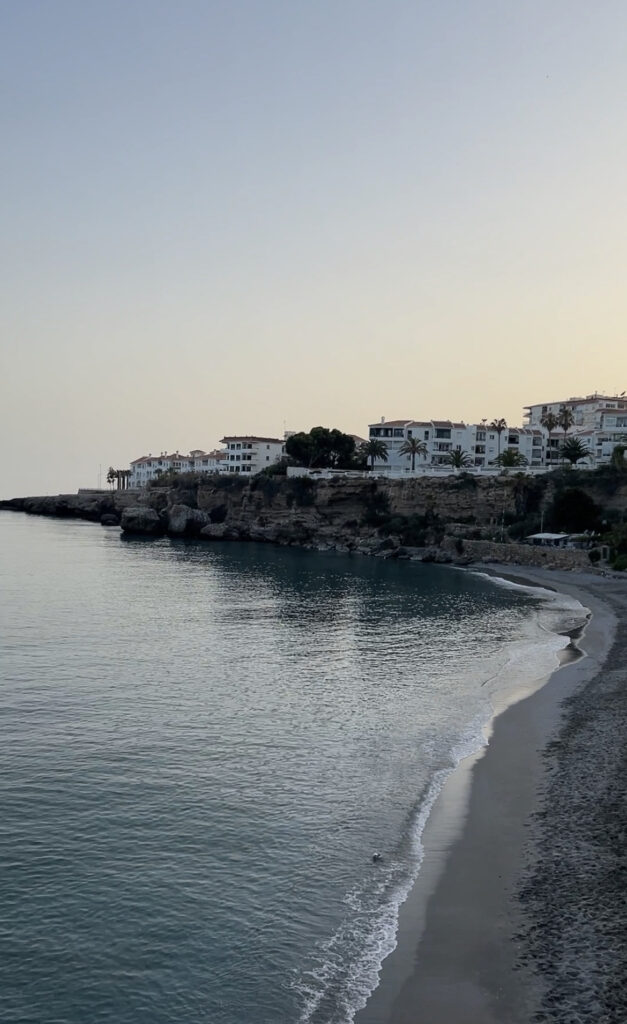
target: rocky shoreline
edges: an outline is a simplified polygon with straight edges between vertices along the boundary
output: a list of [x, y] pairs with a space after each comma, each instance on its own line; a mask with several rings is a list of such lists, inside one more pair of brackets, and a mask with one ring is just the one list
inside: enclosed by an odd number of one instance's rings
[[197, 539], [208, 541], [251, 541], [396, 558], [468, 565], [479, 560], [553, 568], [590, 568], [586, 551], [539, 548], [507, 540], [504, 524], [523, 517], [537, 500], [533, 481], [509, 476], [481, 479], [461, 475], [438, 479], [426, 478], [409, 480], [277, 478], [259, 476], [249, 481], [231, 477], [216, 477], [190, 482], [183, 479], [175, 486], [134, 491], [80, 491], [76, 494], [19, 498], [1, 501], [0, 508], [60, 518], [77, 518], [119, 527], [127, 535]]

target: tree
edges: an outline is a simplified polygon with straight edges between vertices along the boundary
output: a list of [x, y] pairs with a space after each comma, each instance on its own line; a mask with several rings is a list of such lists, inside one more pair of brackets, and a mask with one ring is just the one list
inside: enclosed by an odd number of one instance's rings
[[416, 456], [425, 456], [427, 453], [427, 446], [424, 442], [412, 437], [404, 441], [399, 450], [399, 454], [411, 456], [411, 467], [412, 473], [415, 469], [415, 460]]
[[612, 468], [618, 471], [624, 471], [627, 467], [627, 462], [625, 458], [625, 454], [627, 451], [627, 445], [618, 442], [615, 446], [612, 452], [610, 464], [611, 464]]
[[500, 456], [501, 450], [501, 435], [503, 431], [507, 428], [507, 421], [503, 418], [498, 418], [500, 419], [495, 419], [488, 425], [488, 429], [496, 432], [498, 436], [498, 453]]
[[317, 425], [308, 432], [299, 432], [287, 438], [285, 447], [287, 455], [299, 465], [311, 468], [317, 467], [350, 468], [355, 452], [355, 442], [353, 437], [343, 433], [335, 428], [331, 430]]
[[547, 510], [547, 518], [549, 529], [571, 533], [581, 533], [587, 530], [597, 530], [600, 524], [600, 509], [586, 492], [578, 488], [567, 488], [557, 493], [552, 503]]
[[525, 455], [513, 448], [508, 448], [500, 454], [493, 462], [493, 464], [501, 466], [503, 468], [511, 468], [524, 466], [528, 465], [528, 460]]
[[559, 418], [552, 412], [547, 412], [541, 417], [540, 424], [550, 433], [556, 429], [559, 425]]
[[458, 469], [466, 468], [472, 465], [472, 460], [469, 454], [461, 450], [454, 450], [449, 452], [448, 452], [446, 457], [447, 461], [453, 468]]
[[106, 479], [108, 484], [112, 487], [117, 478], [116, 472], [111, 465], [108, 470]]
[[558, 419], [558, 424], [564, 432], [565, 438], [568, 431], [572, 426], [574, 422], [574, 415], [572, 411], [569, 407], [562, 405], [560, 408], [557, 419]]
[[561, 457], [565, 459], [573, 466], [582, 459], [590, 457], [591, 451], [580, 438], [572, 437], [565, 440], [560, 449], [559, 453]]
[[374, 464], [375, 460], [386, 462], [388, 461], [388, 445], [383, 441], [373, 438], [361, 445], [361, 452], [370, 462], [371, 466], [371, 470], [374, 470]]

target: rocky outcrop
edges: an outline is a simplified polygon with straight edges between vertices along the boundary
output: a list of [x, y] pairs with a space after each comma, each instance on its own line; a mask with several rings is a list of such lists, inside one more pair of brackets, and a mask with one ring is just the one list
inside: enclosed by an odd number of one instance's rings
[[162, 520], [157, 512], [153, 509], [146, 506], [133, 506], [123, 510], [121, 520], [121, 528], [124, 533], [143, 535], [156, 536], [164, 533], [164, 526]]
[[183, 504], [175, 504], [168, 509], [167, 516], [167, 531], [170, 536], [198, 536], [201, 530], [209, 521], [206, 513]]

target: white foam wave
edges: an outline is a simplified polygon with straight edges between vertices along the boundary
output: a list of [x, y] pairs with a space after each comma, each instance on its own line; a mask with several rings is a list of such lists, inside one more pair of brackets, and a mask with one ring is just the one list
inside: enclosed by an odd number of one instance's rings
[[317, 963], [295, 980], [294, 987], [299, 994], [302, 1008], [298, 1024], [352, 1024], [355, 1014], [362, 1009], [378, 984], [384, 961], [396, 948], [399, 912], [417, 879], [424, 854], [422, 838], [428, 818], [447, 778], [461, 761], [486, 745], [493, 718], [507, 706], [538, 688], [559, 665], [559, 652], [570, 642], [563, 632], [585, 624], [591, 613], [578, 601], [565, 594], [476, 572], [498, 586], [528, 592], [543, 600], [536, 614], [522, 624], [522, 636], [508, 641], [496, 657], [486, 661], [487, 677], [483, 680], [492, 711], [477, 714], [450, 753], [450, 763], [435, 772], [413, 820], [409, 836], [409, 851], [395, 862], [377, 866], [376, 882], [371, 878], [345, 894], [347, 913], [337, 931], [317, 948]]

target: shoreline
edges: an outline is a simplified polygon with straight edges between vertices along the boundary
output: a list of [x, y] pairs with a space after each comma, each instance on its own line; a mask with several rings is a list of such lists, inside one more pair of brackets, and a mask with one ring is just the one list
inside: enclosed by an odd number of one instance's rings
[[593, 614], [583, 626], [579, 648], [585, 656], [563, 661], [534, 692], [496, 712], [491, 720], [488, 744], [461, 762], [448, 777], [434, 805], [423, 834], [424, 857], [414, 886], [399, 914], [396, 948], [383, 963], [379, 983], [363, 1009], [355, 1015], [355, 1024], [526, 1024], [537, 1019], [546, 984], [532, 954], [525, 956], [528, 943], [522, 937], [528, 927], [518, 895], [524, 877], [530, 873], [537, 843], [535, 815], [540, 807], [546, 774], [545, 751], [552, 738], [565, 726], [565, 700], [575, 700], [593, 682], [612, 648], [617, 626], [616, 606], [609, 592], [621, 584], [595, 575], [494, 564], [473, 566], [469, 569], [523, 585], [562, 592], [576, 599]]
[[[494, 576], [522, 586], [567, 593], [592, 610], [593, 618], [584, 624], [582, 646], [585, 655], [555, 667], [534, 692], [495, 712], [488, 724], [492, 730], [487, 747], [480, 748], [453, 769], [433, 805], [423, 836], [425, 852], [416, 883], [400, 910], [397, 947], [385, 960], [378, 986], [355, 1018], [357, 1024], [526, 1024], [533, 1020], [563, 1020], [558, 1017], [539, 1016], [538, 1008], [549, 986], [545, 963], [540, 978], [534, 965], [543, 959], [529, 940], [528, 925], [517, 895], [533, 868], [537, 840], [532, 840], [546, 776], [544, 759], [547, 746], [566, 720], [565, 702], [583, 693], [609, 655], [617, 603], [611, 594], [620, 593], [621, 626], [627, 621], [627, 577], [616, 575], [606, 578], [600, 573], [538, 569], [517, 564], [476, 563], [452, 568]], [[577, 628], [561, 634], [579, 640]], [[602, 1018], [617, 1023], [627, 1018], [627, 1008], [624, 1017]], [[542, 888], [542, 881], [534, 881], [536, 892]]]

